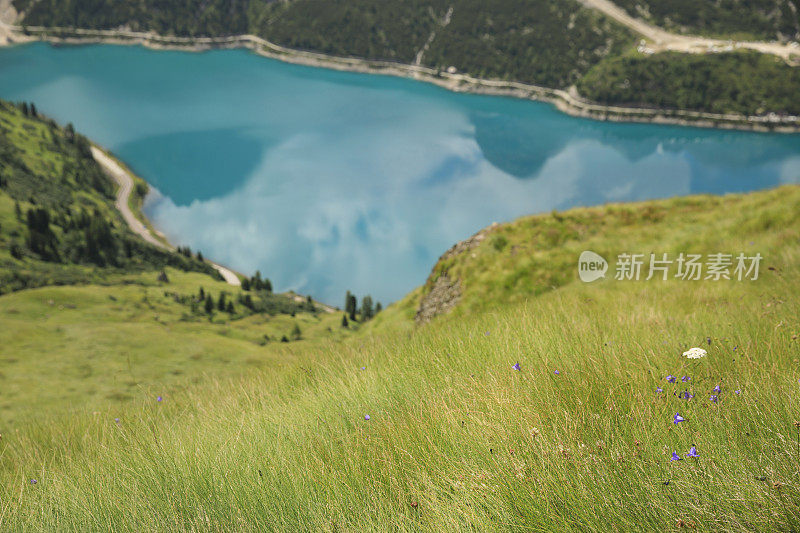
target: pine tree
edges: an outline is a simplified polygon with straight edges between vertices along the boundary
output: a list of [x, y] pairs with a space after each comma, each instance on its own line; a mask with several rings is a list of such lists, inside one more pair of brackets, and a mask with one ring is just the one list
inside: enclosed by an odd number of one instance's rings
[[302, 337], [302, 332], [298, 324], [296, 322], [292, 331], [292, 338], [295, 340], [300, 340]]
[[199, 300], [203, 301], [204, 299], [205, 301], [205, 292], [203, 288], [204, 287], [200, 287], [199, 292]]
[[235, 313], [235, 309], [234, 306], [233, 301], [228, 301], [226, 312], [232, 315], [233, 314]]
[[251, 285], [250, 280], [247, 278], [243, 278], [241, 286], [243, 291], [250, 291]]
[[214, 304], [212, 296], [209, 293], [206, 297], [205, 304], [205, 312], [210, 315], [213, 311], [214, 307]]
[[217, 304], [218, 310], [222, 312], [225, 311], [226, 307], [225, 294], [223, 291], [222, 293], [220, 293], [219, 299]]
[[356, 319], [357, 301], [355, 296], [349, 291], [347, 291], [346, 296], [345, 312], [348, 314], [351, 321], [355, 321]]
[[363, 297], [362, 301], [361, 314], [363, 320], [365, 321], [369, 320], [374, 316], [372, 299], [370, 295], [368, 295]]
[[343, 328], [347, 328], [349, 327], [349, 323], [347, 317], [347, 313], [343, 314], [342, 319], [341, 325]]
[[377, 302], [375, 309], [375, 315], [376, 315], [381, 312], [383, 308], [381, 303], [379, 302]]

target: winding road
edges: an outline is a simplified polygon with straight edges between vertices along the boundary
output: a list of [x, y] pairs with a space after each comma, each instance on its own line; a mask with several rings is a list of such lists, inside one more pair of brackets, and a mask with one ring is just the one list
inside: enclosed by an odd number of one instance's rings
[[[111, 176], [118, 185], [115, 205], [130, 229], [149, 243], [165, 250], [174, 251], [174, 247], [154, 236], [146, 226], [134, 215], [129, 206], [129, 199], [134, 186], [134, 181], [131, 175], [112, 158], [95, 146], [91, 146], [92, 156], [110, 177]], [[241, 286], [240, 278], [231, 270], [214, 262], [208, 261], [220, 274], [227, 283], [233, 286]]]
[[647, 49], [653, 52], [664, 51], [670, 51], [699, 54], [704, 53], [715, 53], [729, 51], [736, 49], [751, 49], [762, 53], [775, 55], [790, 63], [797, 63], [800, 58], [800, 45], [795, 42], [787, 43], [751, 41], [738, 41], [718, 39], [696, 36], [675, 34], [631, 16], [624, 10], [609, 0], [579, 0], [583, 5], [601, 12], [649, 40], [649, 45], [640, 47], [640, 51]]

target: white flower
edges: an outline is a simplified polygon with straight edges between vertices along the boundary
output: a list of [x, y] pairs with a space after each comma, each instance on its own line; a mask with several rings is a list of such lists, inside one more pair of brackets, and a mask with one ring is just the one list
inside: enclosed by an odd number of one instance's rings
[[698, 347], [694, 347], [683, 353], [683, 357], [684, 356], [689, 359], [699, 359], [705, 357], [707, 354], [706, 350]]

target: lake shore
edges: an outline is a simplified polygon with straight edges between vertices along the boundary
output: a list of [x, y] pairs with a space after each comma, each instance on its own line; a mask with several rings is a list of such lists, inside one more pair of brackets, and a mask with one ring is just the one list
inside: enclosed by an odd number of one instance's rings
[[138, 45], [153, 49], [200, 52], [217, 49], [245, 48], [265, 57], [299, 65], [362, 73], [387, 75], [414, 79], [436, 85], [450, 91], [517, 98], [547, 102], [568, 115], [602, 121], [632, 122], [765, 132], [800, 133], [800, 117], [772, 114], [764, 116], [747, 116], [735, 114], [721, 114], [684, 110], [675, 110], [604, 105], [591, 102], [581, 97], [573, 87], [568, 90], [555, 89], [517, 82], [477, 78], [463, 73], [437, 70], [424, 66], [330, 55], [286, 48], [253, 35], [244, 35], [216, 38], [195, 38], [171, 37], [150, 33], [119, 30], [93, 30], [33, 27], [22, 28], [0, 22], [0, 45], [6, 46], [36, 41], [67, 45], [101, 44]]

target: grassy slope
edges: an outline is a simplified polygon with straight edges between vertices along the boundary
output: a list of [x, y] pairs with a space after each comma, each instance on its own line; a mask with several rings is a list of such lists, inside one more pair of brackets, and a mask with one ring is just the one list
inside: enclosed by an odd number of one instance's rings
[[[165, 265], [177, 266], [183, 269], [213, 273], [211, 266], [148, 246], [130, 232], [114, 206], [114, 186], [88, 152], [88, 141], [79, 135], [73, 134], [45, 117], [25, 114], [15, 105], [0, 100], [0, 229], [0, 294], [28, 287], [57, 284], [104, 283], [122, 273], [155, 269]], [[56, 241], [57, 258], [45, 258], [29, 249], [27, 218], [28, 210], [46, 208], [50, 217], [50, 228]], [[88, 228], [78, 226], [81, 212], [91, 217], [102, 219], [109, 228], [113, 252], [104, 250], [102, 262], [92, 259], [86, 251]], [[11, 252], [14, 243], [23, 251], [20, 257], [14, 257]]]
[[[322, 340], [300, 345], [241, 378], [209, 378], [199, 385], [174, 390], [160, 405], [149, 395], [128, 406], [86, 408], [98, 413], [53, 417], [41, 414], [34, 424], [4, 435], [0, 451], [0, 521], [2, 529], [231, 530], [365, 530], [670, 529], [682, 522], [702, 530], [785, 530], [800, 527], [800, 436], [797, 429], [799, 301], [794, 296], [800, 283], [800, 188], [788, 187], [773, 191], [721, 198], [704, 197], [572, 211], [558, 216], [528, 218], [499, 228], [464, 265], [451, 264], [466, 280], [462, 310], [413, 332], [403, 325], [395, 332], [392, 318], [410, 314], [400, 306], [388, 309], [374, 333], [333, 344]], [[550, 273], [563, 268], [574, 273], [576, 251], [586, 247], [601, 253], [622, 251], [760, 251], [766, 258], [760, 279], [753, 282], [560, 282]], [[708, 348], [709, 358], [690, 364], [679, 353], [696, 344]], [[169, 339], [181, 347], [199, 333], [172, 328]], [[670, 452], [684, 453], [696, 444], [700, 459], [669, 462]], [[663, 378], [668, 374], [692, 376], [691, 382], [669, 385]], [[712, 387], [722, 384], [719, 403], [709, 402]], [[697, 395], [690, 402], [676, 397], [685, 388]], [[671, 419], [678, 410], [687, 420], [677, 427]], [[561, 288], [537, 291], [538, 282]], [[31, 301], [29, 314], [44, 312]]]
[[[17, 427], [36, 413], [101, 408], [118, 409], [136, 399], [160, 393], [165, 395], [208, 376], [218, 377], [242, 374], [266, 365], [277, 365], [314, 339], [342, 337], [346, 332], [340, 326], [341, 315], [337, 314], [300, 312], [293, 317], [287, 314], [269, 315], [265, 314], [245, 315], [240, 304], [234, 314], [215, 311], [211, 319], [191, 311], [190, 306], [175, 301], [173, 294], [194, 295], [201, 286], [216, 299], [222, 291], [233, 297], [240, 291], [202, 274], [167, 269], [170, 283], [158, 283], [156, 272], [120, 275], [106, 285], [86, 285], [66, 287], [47, 287], [13, 293], [0, 298], [0, 319], [4, 327], [0, 329], [0, 425]], [[295, 323], [301, 328], [303, 341], [286, 344], [279, 341], [284, 335], [291, 339]]]
[[[241, 374], [263, 365], [277, 364], [294, 349], [279, 341], [285, 336], [296, 344], [294, 326], [301, 328], [301, 344], [320, 337], [334, 338], [347, 334], [340, 326], [341, 315], [307, 311], [306, 307], [289, 302], [287, 296], [250, 292], [256, 305], [267, 301], [272, 313], [252, 313], [238, 299], [244, 293], [223, 283], [208, 264], [148, 246], [128, 230], [113, 204], [114, 189], [90, 155], [83, 154], [77, 139], [49, 119], [21, 111], [17, 106], [0, 101], [0, 295], [0, 302], [0, 433], [41, 412], [66, 412], [78, 408], [116, 408], [156, 390], [164, 394], [187, 383], [201, 381], [205, 375], [221, 376]], [[68, 223], [82, 208], [109, 222], [118, 245], [117, 264], [98, 265], [73, 255], [74, 249], [85, 245], [84, 232]], [[61, 257], [48, 260], [27, 248], [29, 229], [25, 221], [28, 209], [47, 208]], [[217, 302], [222, 291], [235, 303], [232, 314], [215, 309], [210, 318], [196, 296], [201, 286]], [[165, 265], [177, 265], [182, 269], [166, 268], [168, 283], [158, 282], [158, 274]], [[130, 207], [140, 218], [141, 197], [135, 194]], [[23, 250], [20, 259], [11, 255], [12, 242]], [[131, 245], [133, 257], [125, 257], [121, 245]], [[19, 203], [21, 217], [17, 217], [15, 203]]]
[[[444, 257], [435, 265], [429, 278], [423, 287], [387, 311], [406, 320], [412, 317], [422, 297], [429, 294], [437, 278], [443, 274], [461, 281], [464, 294], [454, 312], [458, 316], [485, 311], [494, 307], [529, 301], [541, 294], [573, 282], [576, 278], [578, 256], [584, 250], [592, 250], [613, 263], [619, 253], [669, 253], [673, 259], [680, 253], [745, 253], [750, 255], [767, 247], [778, 254], [781, 246], [795, 244], [800, 224], [800, 187], [785, 187], [774, 190], [742, 195], [684, 197], [648, 202], [575, 209], [564, 212], [524, 217], [514, 222], [493, 227], [480, 245], [454, 257]], [[612, 263], [607, 277], [614, 278]]]

